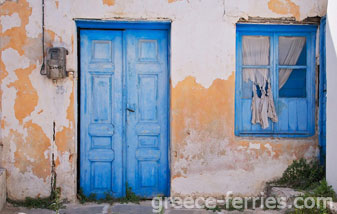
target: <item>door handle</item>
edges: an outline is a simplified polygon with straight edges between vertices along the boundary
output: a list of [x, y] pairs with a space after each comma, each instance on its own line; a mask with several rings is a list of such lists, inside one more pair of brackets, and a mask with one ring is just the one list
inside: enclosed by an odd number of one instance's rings
[[135, 112], [136, 111], [130, 108], [127, 108], [127, 110], [131, 112]]
[[130, 112], [135, 112], [135, 104], [130, 105], [132, 104], [127, 104], [126, 109], [127, 110]]

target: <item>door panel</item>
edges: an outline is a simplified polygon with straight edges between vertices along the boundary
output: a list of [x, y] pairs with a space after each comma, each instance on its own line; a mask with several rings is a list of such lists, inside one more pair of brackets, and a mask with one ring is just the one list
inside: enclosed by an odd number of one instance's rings
[[169, 174], [168, 169], [168, 81], [167, 54], [167, 31], [161, 30], [127, 30], [126, 35], [127, 69], [127, 103], [128, 107], [127, 116], [127, 129], [126, 133], [127, 143], [127, 183], [137, 195], [145, 197], [151, 197], [160, 194], [167, 195]]
[[106, 192], [111, 192], [114, 196], [119, 197], [123, 195], [122, 180], [122, 114], [122, 31], [81, 30], [80, 34], [81, 38], [81, 47], [80, 51], [81, 61], [81, 69], [80, 78], [81, 92], [80, 97], [81, 101], [80, 118], [81, 133], [80, 140], [80, 165], [80, 185], [86, 195], [93, 193], [99, 198], [104, 197]]
[[80, 49], [81, 64], [80, 83], [81, 88], [80, 99], [80, 126], [81, 130], [80, 145], [80, 185], [85, 195], [96, 194], [98, 199], [104, 197], [106, 192], [111, 192], [115, 198], [125, 196], [126, 184], [138, 195], [144, 197], [151, 197], [159, 194], [167, 195], [169, 174], [168, 165], [168, 82], [167, 47], [168, 43], [166, 30], [126, 30], [122, 31], [104, 30], [81, 30]]

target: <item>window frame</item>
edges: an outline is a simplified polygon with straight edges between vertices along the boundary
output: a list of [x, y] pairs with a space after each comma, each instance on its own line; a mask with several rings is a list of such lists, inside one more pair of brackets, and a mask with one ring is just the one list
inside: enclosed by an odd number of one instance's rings
[[[238, 23], [236, 26], [236, 56], [235, 101], [235, 135], [238, 136], [273, 137], [309, 137], [315, 135], [315, 90], [316, 86], [315, 81], [316, 54], [315, 50], [316, 42], [316, 37], [317, 25], [282, 25], [260, 24], [246, 24]], [[279, 115], [279, 108], [278, 103], [279, 99], [278, 78], [277, 74], [280, 67], [278, 64], [278, 42], [279, 36], [297, 36], [306, 37], [307, 58], [305, 66], [299, 65], [291, 66], [287, 66], [287, 68], [306, 68], [306, 99], [308, 107], [307, 110], [307, 130], [295, 132], [287, 131], [279, 132], [279, 122], [275, 123], [270, 121], [271, 130], [261, 130], [243, 131], [243, 122], [241, 113], [242, 111], [242, 107], [241, 103], [243, 98], [241, 97], [242, 91], [242, 72], [243, 68], [248, 68], [254, 66], [243, 66], [242, 61], [242, 36], [269, 36], [270, 46], [270, 64], [267, 66], [255, 66], [253, 67], [269, 68], [270, 75], [273, 86], [272, 91], [275, 103], [277, 115]], [[287, 99], [297, 99], [288, 97]]]

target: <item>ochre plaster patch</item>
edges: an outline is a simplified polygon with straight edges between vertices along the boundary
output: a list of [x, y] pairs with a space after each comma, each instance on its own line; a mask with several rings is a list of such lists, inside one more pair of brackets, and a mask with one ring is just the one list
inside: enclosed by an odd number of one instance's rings
[[15, 87], [17, 90], [14, 108], [16, 117], [22, 125], [22, 123], [24, 118], [25, 118], [31, 114], [34, 110], [37, 105], [38, 101], [38, 95], [29, 78], [30, 73], [36, 68], [36, 65], [30, 65], [28, 68], [15, 70], [15, 73], [19, 79], [14, 82], [8, 85], [8, 87]]
[[[189, 135], [189, 129], [192, 129], [196, 131], [203, 131], [208, 130], [213, 137], [222, 138], [229, 136], [233, 137], [234, 127], [234, 75], [232, 75], [226, 80], [216, 79], [209, 88], [205, 88], [201, 85], [197, 83], [195, 78], [190, 76], [177, 84], [175, 88], [172, 89], [171, 107], [172, 114], [173, 116], [171, 124], [173, 135], [173, 142], [181, 142], [178, 144], [184, 144], [184, 138]], [[208, 136], [204, 136], [202, 140], [207, 141]]]
[[299, 6], [294, 3], [290, 0], [270, 0], [268, 3], [268, 8], [272, 11], [278, 14], [284, 15], [289, 14], [293, 15], [296, 19], [296, 20], [300, 20], [300, 10]]
[[74, 80], [71, 76], [70, 79], [72, 82], [71, 89], [72, 91], [69, 97], [69, 105], [67, 109], [67, 115], [66, 117], [69, 123], [68, 127], [64, 126], [63, 126], [61, 131], [56, 132], [55, 138], [55, 142], [57, 146], [58, 151], [62, 153], [61, 154], [65, 152], [69, 152], [71, 155], [73, 152], [74, 144], [73, 146], [74, 138], [74, 128], [73, 130], [74, 124]]
[[11, 131], [11, 134], [15, 136], [14, 141], [16, 143], [15, 160], [14, 164], [22, 173], [26, 172], [31, 168], [33, 174], [40, 178], [46, 179], [50, 174], [51, 169], [50, 165], [51, 165], [50, 161], [48, 157], [46, 158], [44, 154], [49, 148], [51, 144], [50, 145], [50, 140], [43, 131], [41, 127], [31, 121], [25, 123], [24, 127], [27, 131], [27, 136], [23, 139], [23, 135], [15, 131]]
[[69, 98], [70, 102], [68, 107], [67, 110], [67, 116], [66, 116], [70, 124], [69, 125], [71, 128], [74, 124], [74, 117], [75, 119], [74, 110], [74, 80], [72, 76], [71, 75], [70, 80], [72, 83], [71, 89], [72, 91]]
[[63, 129], [61, 131], [57, 132], [55, 138], [55, 142], [57, 146], [58, 151], [62, 153], [67, 151], [70, 152], [71, 152], [73, 146], [71, 145], [73, 141], [73, 129], [71, 128], [63, 127]]
[[[3, 32], [0, 28], [0, 38], [9, 38], [8, 42], [2, 44], [1, 49], [0, 65], [1, 69], [1, 76], [0, 80], [2, 85], [2, 89], [15, 88], [17, 94], [13, 98], [15, 102], [13, 108], [15, 117], [11, 118], [7, 118], [8, 115], [3, 115], [1, 122], [2, 129], [7, 128], [6, 124], [10, 127], [13, 122], [11, 120], [18, 119], [20, 126], [13, 128], [9, 128], [7, 135], [3, 139], [7, 151], [13, 153], [4, 154], [5, 157], [12, 157], [15, 158], [9, 162], [15, 165], [6, 165], [7, 169], [9, 173], [16, 170], [10, 167], [14, 167], [18, 169], [20, 173], [31, 173], [38, 178], [46, 180], [50, 173], [50, 164], [49, 151], [51, 144], [50, 138], [44, 132], [40, 125], [30, 120], [25, 122], [24, 119], [29, 117], [35, 109], [38, 104], [39, 96], [30, 79], [31, 73], [37, 69], [37, 60], [41, 60], [41, 39], [37, 38], [31, 38], [27, 36], [26, 26], [32, 13], [32, 9], [27, 1], [22, 0], [16, 1], [7, 1], [0, 6], [0, 16], [10, 16], [13, 14], [18, 14], [20, 21], [20, 25], [10, 28]], [[8, 76], [8, 72], [15, 72], [16, 80], [3, 86], [3, 80]], [[13, 50], [17, 56], [5, 62], [2, 54], [8, 50]], [[14, 68], [13, 63], [17, 63], [20, 67], [14, 69], [6, 69], [6, 64], [10, 65]], [[18, 62], [14, 61], [22, 58], [28, 61]], [[16, 148], [16, 150], [12, 150], [9, 148]], [[0, 96], [2, 97], [2, 90]]]
[[11, 40], [10, 41], [6, 46], [2, 47], [2, 51], [9, 47], [14, 49], [18, 51], [20, 55], [24, 54], [23, 46], [25, 45], [27, 37], [26, 32], [25, 26], [27, 25], [29, 21], [29, 17], [32, 13], [32, 9], [33, 8], [29, 7], [29, 3], [25, 0], [19, 0], [18, 2], [12, 1], [7, 1], [2, 5], [0, 7], [0, 16], [8, 15], [12, 15], [14, 13], [18, 13], [19, 16], [21, 21], [21, 25], [17, 27], [14, 27], [5, 31], [5, 32], [0, 34], [0, 37], [5, 36], [9, 36]]
[[[171, 89], [171, 103], [172, 119], [171, 123], [172, 139], [172, 166], [171, 177], [173, 184], [175, 179], [179, 179], [184, 178], [187, 183], [189, 178], [199, 176], [211, 175], [215, 173], [224, 174], [241, 171], [243, 178], [245, 173], [249, 174], [254, 173], [260, 173], [259, 166], [269, 163], [280, 163], [275, 169], [283, 169], [294, 159], [305, 157], [314, 157], [317, 150], [317, 139], [313, 138], [296, 140], [296, 139], [287, 140], [283, 139], [264, 138], [248, 138], [236, 137], [234, 134], [234, 122], [235, 108], [234, 104], [235, 86], [234, 72], [227, 80], [219, 79], [214, 80], [211, 86], [207, 88], [196, 82], [195, 77], [190, 76], [177, 83], [176, 87]], [[279, 175], [274, 172], [269, 175], [270, 179]], [[179, 193], [173, 188], [173, 194], [184, 194], [184, 191]], [[257, 174], [255, 182], [259, 182], [259, 176]], [[212, 192], [217, 192], [216, 187]], [[251, 185], [255, 185], [253, 180]], [[259, 187], [264, 185], [259, 183]], [[204, 195], [200, 191], [199, 195]], [[279, 174], [283, 172], [279, 170]]]
[[103, 0], [103, 4], [105, 5], [112, 6], [115, 4], [115, 0]]
[[168, 0], [168, 3], [173, 3], [178, 1], [182, 1], [180, 0]]
[[[7, 77], [8, 73], [5, 67], [2, 57], [2, 51], [8, 48], [12, 48], [18, 51], [19, 55], [23, 55], [24, 53], [23, 47], [27, 38], [25, 30], [25, 27], [28, 23], [29, 17], [32, 13], [32, 9], [29, 6], [28, 2], [24, 0], [20, 0], [19, 2], [9, 1], [4, 2], [0, 7], [0, 17], [7, 16], [11, 16], [14, 14], [18, 14], [20, 21], [21, 26], [16, 26], [9, 29], [3, 32], [3, 27], [0, 23], [0, 38], [9, 38], [9, 41], [1, 44], [0, 55], [0, 84], [2, 85], [3, 79]], [[0, 99], [2, 96], [2, 90], [0, 90]]]
[[63, 40], [62, 42], [62, 37], [58, 35], [53, 31], [49, 29], [46, 30], [46, 36], [45, 34], [46, 38], [47, 46], [51, 47], [54, 40], [55, 41], [57, 38], [62, 44]]

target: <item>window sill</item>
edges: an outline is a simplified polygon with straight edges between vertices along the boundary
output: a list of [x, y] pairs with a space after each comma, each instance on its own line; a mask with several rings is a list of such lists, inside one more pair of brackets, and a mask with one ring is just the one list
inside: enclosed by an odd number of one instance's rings
[[273, 138], [307, 138], [311, 137], [315, 135], [315, 133], [279, 133], [245, 133], [241, 132], [239, 133], [235, 133], [235, 136], [240, 137], [259, 137], [268, 138], [266, 137]]

